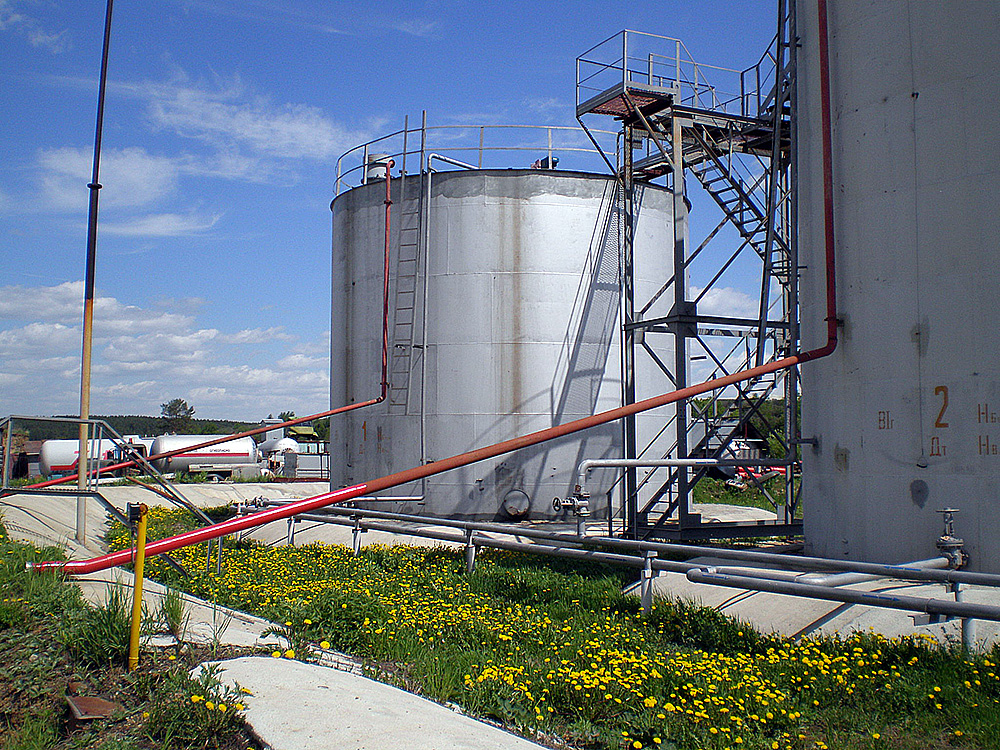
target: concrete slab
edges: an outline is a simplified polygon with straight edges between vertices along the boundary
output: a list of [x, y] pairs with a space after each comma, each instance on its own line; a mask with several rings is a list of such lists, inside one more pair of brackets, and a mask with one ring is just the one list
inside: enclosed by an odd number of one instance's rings
[[536, 750], [541, 746], [402, 690], [355, 674], [292, 660], [263, 657], [245, 657], [216, 663], [224, 669], [220, 679], [251, 691], [245, 702], [247, 720], [257, 737], [272, 750], [306, 750], [334, 748], [345, 750], [384, 750], [388, 748], [406, 748], [410, 750]]

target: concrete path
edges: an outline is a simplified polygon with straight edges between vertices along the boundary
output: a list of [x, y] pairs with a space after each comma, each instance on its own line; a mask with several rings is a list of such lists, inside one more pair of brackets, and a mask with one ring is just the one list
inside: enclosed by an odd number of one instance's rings
[[257, 737], [273, 750], [316, 750], [331, 748], [339, 750], [385, 750], [390, 747], [411, 750], [536, 750], [541, 746], [432, 702], [391, 686], [351, 673], [293, 660], [264, 657], [245, 657], [217, 663], [224, 669], [220, 679], [251, 691], [245, 702], [247, 719]]

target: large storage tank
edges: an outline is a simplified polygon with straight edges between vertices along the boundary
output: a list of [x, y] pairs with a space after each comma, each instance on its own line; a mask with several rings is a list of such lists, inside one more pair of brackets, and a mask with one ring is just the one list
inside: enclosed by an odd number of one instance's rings
[[[621, 298], [620, 203], [614, 180], [606, 176], [569, 171], [477, 170], [434, 173], [430, 198], [418, 203], [418, 177], [407, 178], [406, 197], [400, 200], [400, 178], [393, 178], [391, 326], [392, 392], [388, 402], [332, 418], [331, 424], [331, 484], [335, 487], [371, 479], [618, 406], [622, 401], [619, 335]], [[337, 406], [373, 398], [379, 391], [385, 182], [381, 180], [343, 192], [333, 203], [332, 405]], [[570, 496], [580, 459], [622, 456], [621, 424], [612, 424], [431, 478], [388, 494], [424, 496], [424, 504], [403, 504], [406, 511], [471, 518], [552, 517], [552, 498]], [[658, 290], [672, 242], [670, 195], [658, 187], [641, 190], [636, 229], [636, 298], [649, 299]], [[671, 389], [669, 383], [647, 356], [637, 363], [638, 398]], [[663, 415], [641, 416], [637, 424], [640, 447], [651, 441], [663, 425]], [[664, 360], [671, 361], [668, 336], [648, 337], [647, 342]], [[429, 264], [405, 260], [418, 233]], [[594, 473], [594, 488], [609, 487], [616, 472]], [[606, 499], [597, 494], [593, 501], [598, 514], [606, 508]], [[666, 299], [646, 315], [666, 315]], [[412, 315], [413, 327], [397, 322]]]
[[[1000, 217], [995, 189], [1000, 179], [1000, 146], [991, 131], [1000, 96], [1000, 8], [996, 2], [829, 1], [838, 303], [843, 324], [839, 347], [832, 356], [803, 367], [802, 436], [818, 438], [816, 450], [803, 446], [803, 496], [806, 537], [813, 551], [821, 555], [896, 562], [930, 557], [943, 526], [937, 509], [959, 508], [955, 533], [967, 541], [973, 568], [1000, 573], [1000, 541], [995, 528], [1000, 508], [1000, 332], [998, 325]], [[799, 61], [799, 150], [802, 335], [806, 349], [825, 341], [821, 133], [816, 1], [802, 0], [797, 4], [801, 50]]]

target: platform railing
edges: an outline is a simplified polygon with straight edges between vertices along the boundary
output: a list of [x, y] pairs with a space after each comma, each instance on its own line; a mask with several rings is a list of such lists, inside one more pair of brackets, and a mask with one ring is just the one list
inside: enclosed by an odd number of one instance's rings
[[[565, 170], [607, 172], [604, 162], [580, 126], [513, 124], [509, 125], [440, 125], [403, 128], [355, 146], [337, 159], [335, 195], [355, 184], [367, 184], [369, 167], [378, 168], [378, 162], [371, 162], [369, 157], [378, 154], [392, 160], [406, 174], [408, 163], [419, 170], [423, 155], [432, 151], [474, 162], [477, 169], [502, 168], [556, 169], [557, 162], [564, 161], [558, 168]], [[605, 142], [610, 153], [619, 153], [618, 132], [600, 130], [596, 131]], [[571, 164], [566, 155], [577, 157]]]
[[757, 117], [763, 110], [773, 87], [775, 60], [773, 41], [755, 65], [742, 70], [698, 62], [680, 39], [630, 30], [624, 30], [609, 37], [580, 55], [576, 62], [577, 85], [576, 96], [577, 107], [606, 91], [617, 88], [625, 89], [631, 84], [639, 84], [674, 94], [676, 103], [690, 107], [746, 117]]

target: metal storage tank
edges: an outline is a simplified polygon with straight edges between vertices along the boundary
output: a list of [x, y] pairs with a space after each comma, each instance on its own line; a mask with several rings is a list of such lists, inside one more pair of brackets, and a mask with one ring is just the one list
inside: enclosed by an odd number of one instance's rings
[[[331, 418], [331, 486], [336, 487], [371, 479], [618, 406], [622, 400], [619, 336], [621, 292], [620, 199], [612, 177], [569, 171], [482, 169], [434, 172], [430, 197], [418, 200], [418, 176], [407, 177], [406, 198], [400, 200], [401, 178], [392, 179], [393, 204], [390, 309], [390, 357], [411, 352], [408, 367], [393, 366], [389, 401]], [[486, 519], [554, 517], [553, 499], [572, 494], [577, 463], [585, 458], [622, 457], [621, 425], [611, 424], [392, 490], [391, 495], [425, 498], [389, 507], [424, 514]], [[379, 395], [385, 181], [377, 180], [342, 193], [333, 202], [332, 406], [358, 402]], [[636, 227], [637, 294], [652, 296], [662, 283], [662, 262], [672, 244], [670, 193], [651, 185], [641, 191]], [[636, 367], [640, 398], [671, 389], [649, 359]], [[637, 424], [640, 446], [653, 439], [662, 428], [663, 415], [642, 415]], [[416, 263], [405, 260], [407, 239], [398, 236], [401, 231], [421, 236]], [[672, 355], [665, 336], [649, 343], [663, 359]], [[609, 487], [617, 475], [594, 473], [594, 487]], [[595, 516], [606, 511], [606, 498], [594, 494]], [[665, 315], [666, 300], [648, 315]], [[413, 326], [398, 325], [411, 314]]]
[[[832, 356], [802, 367], [802, 435], [819, 440], [815, 449], [803, 445], [803, 497], [806, 538], [813, 552], [826, 556], [896, 562], [932, 557], [943, 525], [937, 509], [959, 508], [954, 534], [966, 540], [972, 569], [1000, 572], [1000, 537], [995, 533], [1000, 501], [1000, 332], [998, 324], [1000, 217], [995, 190], [1000, 177], [1000, 148], [988, 122], [1000, 103], [1000, 4], [980, 2], [929, 3], [895, 0], [867, 3], [828, 0], [839, 318], [843, 319], [839, 346]], [[825, 341], [821, 129], [816, 1], [802, 0], [797, 5], [801, 48], [798, 67], [799, 174], [802, 331], [804, 349]]]

